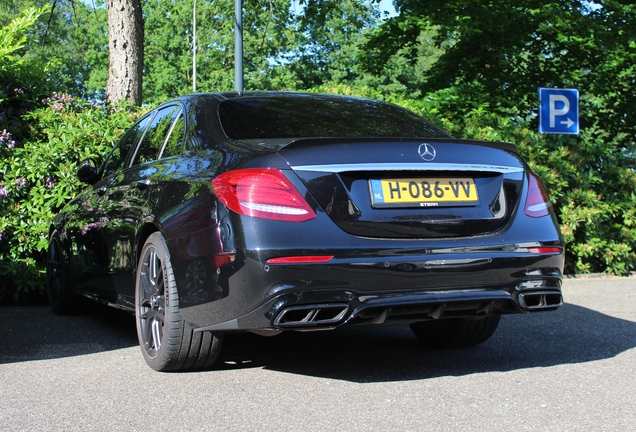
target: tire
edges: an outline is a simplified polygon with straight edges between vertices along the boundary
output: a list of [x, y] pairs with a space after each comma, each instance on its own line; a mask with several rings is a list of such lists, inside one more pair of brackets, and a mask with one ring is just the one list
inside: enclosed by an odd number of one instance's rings
[[460, 348], [473, 346], [484, 342], [492, 336], [498, 326], [501, 316], [500, 314], [493, 314], [481, 319], [462, 319], [458, 318], [416, 322], [409, 326], [415, 335], [426, 347], [433, 348]]
[[79, 296], [73, 292], [72, 287], [71, 278], [68, 270], [68, 266], [64, 258], [61, 239], [56, 229], [51, 235], [49, 239], [49, 244], [47, 252], [46, 273], [46, 290], [49, 303], [53, 312], [59, 315], [67, 315], [77, 313], [79, 309]]
[[159, 371], [176, 371], [197, 370], [210, 368], [218, 357], [222, 343], [222, 336], [208, 332], [197, 332], [180, 316], [178, 292], [167, 246], [161, 233], [155, 231], [146, 241], [142, 250], [136, 274], [135, 307], [138, 338], [145, 361], [153, 369]]

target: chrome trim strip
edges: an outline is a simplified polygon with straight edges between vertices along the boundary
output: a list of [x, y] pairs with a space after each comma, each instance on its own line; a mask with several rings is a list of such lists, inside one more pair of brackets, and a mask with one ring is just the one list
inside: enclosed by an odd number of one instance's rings
[[420, 171], [461, 171], [484, 172], [496, 172], [504, 174], [511, 173], [523, 172], [525, 168], [519, 167], [503, 166], [480, 164], [430, 163], [362, 163], [358, 164], [336, 164], [314, 165], [306, 165], [292, 166], [292, 169], [299, 171], [306, 171], [336, 173], [351, 171], [405, 171], [409, 170]]
[[429, 260], [424, 262], [424, 268], [428, 269], [435, 268], [445, 267], [450, 268], [455, 268], [467, 266], [476, 265], [487, 264], [492, 262], [492, 258], [475, 258], [473, 259], [467, 258], [463, 259], [451, 259]]

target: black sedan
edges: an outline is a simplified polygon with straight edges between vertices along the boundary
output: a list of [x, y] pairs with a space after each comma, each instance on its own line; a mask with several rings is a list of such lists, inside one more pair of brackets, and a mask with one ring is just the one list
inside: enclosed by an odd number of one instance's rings
[[513, 144], [455, 139], [431, 123], [398, 106], [367, 99], [317, 94], [249, 92], [187, 95], [164, 104], [142, 117], [121, 139], [99, 167], [90, 159], [79, 165], [78, 179], [91, 186], [67, 205], [51, 224], [47, 274], [48, 296], [55, 313], [75, 312], [84, 297], [135, 313], [142, 354], [151, 368], [164, 371], [208, 369], [218, 357], [224, 333], [247, 331], [269, 336], [285, 331], [326, 330], [346, 326], [408, 325], [427, 347], [466, 347], [486, 341], [497, 328], [502, 313], [524, 313], [555, 309], [562, 305], [563, 242], [549, 198], [539, 178], [527, 168]]

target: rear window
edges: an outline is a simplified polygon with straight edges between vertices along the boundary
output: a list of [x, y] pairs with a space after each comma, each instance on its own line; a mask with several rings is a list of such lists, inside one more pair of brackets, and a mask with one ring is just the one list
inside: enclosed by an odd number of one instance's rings
[[219, 106], [219, 117], [225, 133], [230, 139], [242, 139], [348, 137], [448, 137], [447, 133], [414, 113], [397, 106], [367, 99], [312, 94], [308, 95], [282, 95], [266, 97], [242, 97], [223, 101]]

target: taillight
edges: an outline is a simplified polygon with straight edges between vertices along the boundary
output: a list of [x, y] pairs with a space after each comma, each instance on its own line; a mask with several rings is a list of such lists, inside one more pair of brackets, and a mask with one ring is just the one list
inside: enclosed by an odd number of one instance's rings
[[230, 209], [240, 214], [260, 218], [294, 222], [301, 222], [315, 218], [315, 213], [293, 185], [279, 170], [266, 168], [254, 168], [229, 171], [221, 174], [212, 181], [213, 188], [219, 199]]
[[553, 212], [553, 207], [550, 201], [542, 181], [536, 174], [529, 172], [529, 181], [524, 213], [528, 216], [533, 217], [540, 217], [548, 215]]
[[558, 247], [538, 247], [534, 248], [528, 248], [528, 252], [535, 254], [555, 254], [562, 253], [562, 248]]
[[317, 263], [324, 263], [329, 261], [334, 258], [333, 254], [328, 256], [295, 256], [272, 258], [267, 260], [267, 264], [293, 264], [300, 263], [304, 264]]

